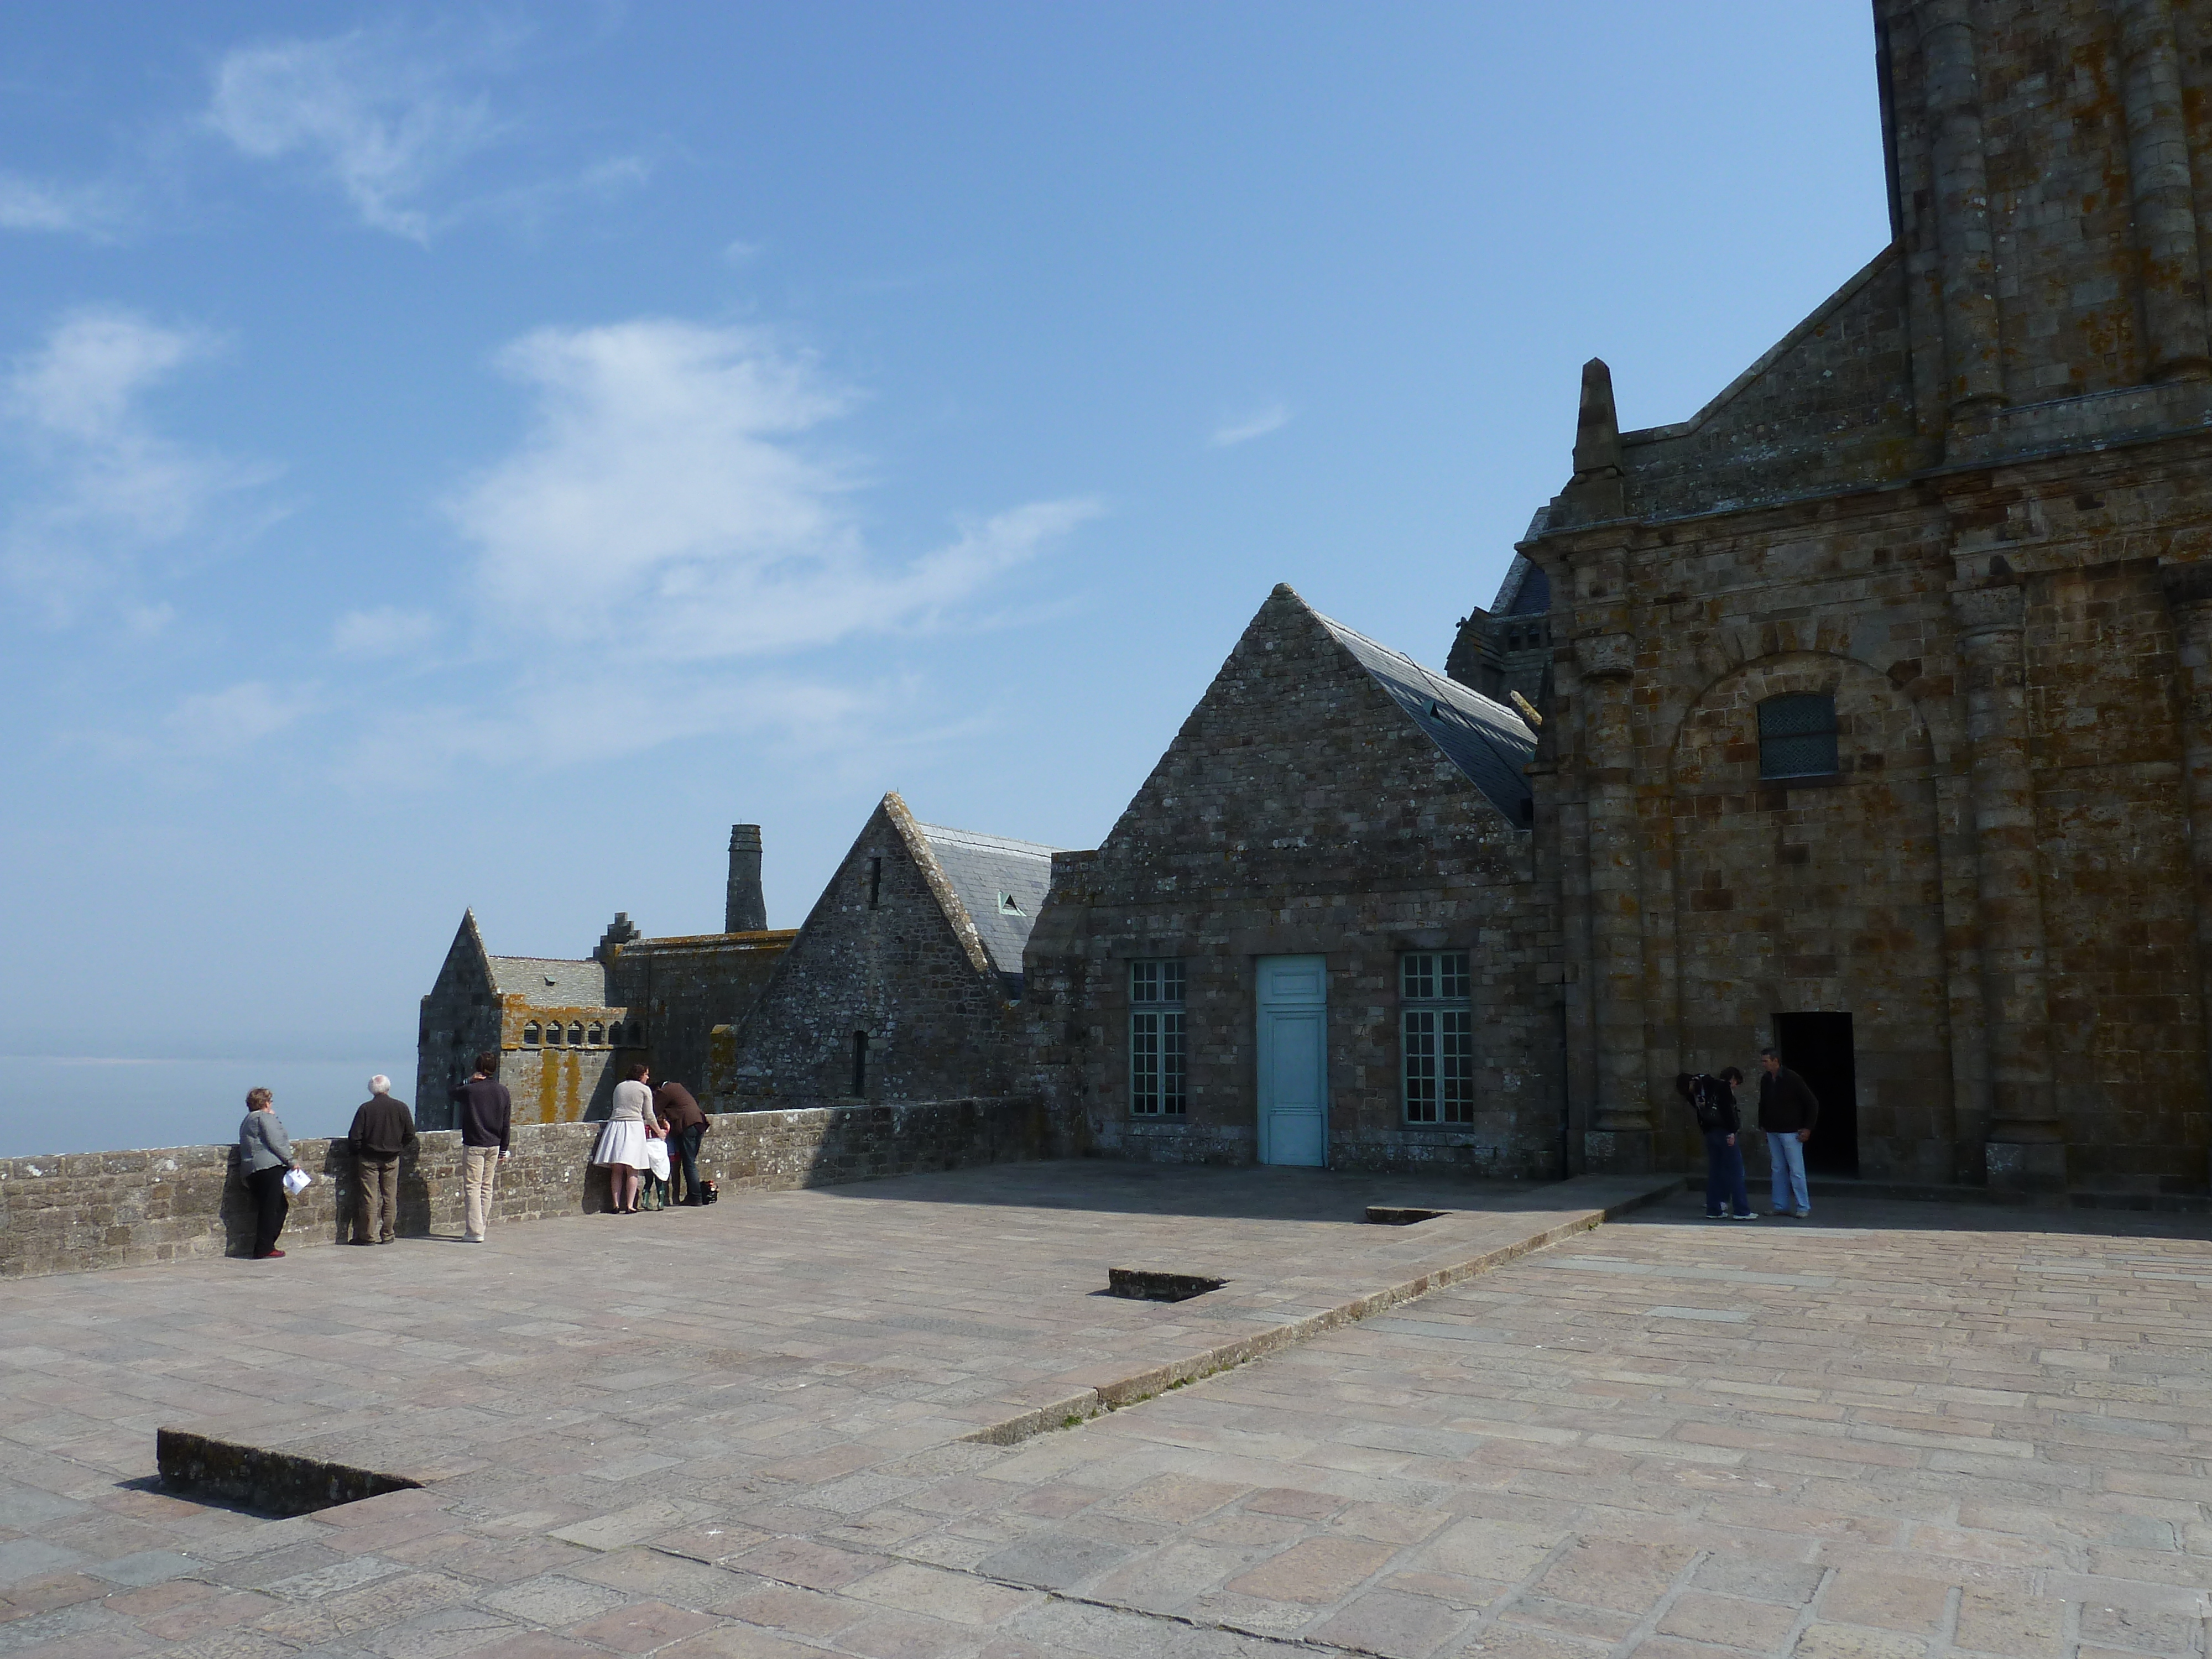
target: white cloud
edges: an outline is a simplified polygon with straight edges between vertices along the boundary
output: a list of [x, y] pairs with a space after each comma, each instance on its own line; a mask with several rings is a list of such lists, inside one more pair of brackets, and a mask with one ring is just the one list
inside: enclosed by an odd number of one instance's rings
[[441, 631], [439, 620], [429, 613], [386, 606], [345, 613], [333, 627], [332, 648], [341, 655], [364, 660], [408, 654], [426, 646]]
[[1227, 447], [1240, 445], [1279, 430], [1289, 423], [1294, 413], [1286, 404], [1278, 402], [1241, 417], [1226, 421], [1218, 426], [1207, 440], [1211, 447]]
[[237, 48], [224, 57], [216, 70], [208, 121], [244, 155], [268, 161], [301, 156], [337, 183], [369, 227], [421, 240], [429, 234], [430, 219], [415, 202], [434, 179], [488, 140], [494, 125], [483, 100], [459, 94], [446, 68], [425, 55], [411, 54], [395, 36], [357, 31], [325, 40], [283, 41]]
[[531, 434], [452, 504], [454, 520], [478, 550], [476, 576], [487, 607], [536, 644], [621, 645], [669, 660], [728, 659], [825, 644], [857, 632], [936, 627], [998, 575], [1097, 511], [1079, 500], [1028, 504], [969, 526], [947, 546], [898, 565], [871, 554], [848, 509], [849, 478], [803, 447], [804, 434], [852, 405], [853, 395], [757, 331], [646, 319], [596, 328], [539, 330], [509, 346], [500, 364], [535, 394]]
[[210, 754], [234, 752], [250, 746], [296, 722], [315, 707], [313, 694], [305, 690], [281, 690], [258, 680], [238, 684], [221, 691], [185, 697], [165, 717], [164, 725], [179, 746], [191, 752]]
[[211, 353], [216, 343], [201, 330], [162, 326], [127, 310], [88, 307], [64, 316], [37, 349], [10, 365], [0, 389], [0, 406], [27, 473], [0, 540], [0, 565], [57, 620], [65, 619], [92, 595], [119, 585], [140, 554], [208, 528], [213, 506], [224, 495], [265, 480], [269, 474], [164, 436], [146, 417], [143, 405], [149, 393], [185, 366]]
[[112, 188], [104, 185], [66, 185], [41, 183], [10, 172], [0, 171], [0, 229], [81, 234], [104, 240], [112, 235], [123, 218], [122, 204]]

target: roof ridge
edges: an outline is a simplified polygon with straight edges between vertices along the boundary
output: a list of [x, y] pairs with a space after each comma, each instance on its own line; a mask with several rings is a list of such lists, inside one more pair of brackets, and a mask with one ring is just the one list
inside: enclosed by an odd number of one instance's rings
[[1397, 650], [1347, 625], [1316, 611], [1312, 613], [1324, 625], [1339, 633], [1350, 635], [1382, 653], [1393, 658], [1419, 673], [1433, 687], [1449, 692], [1455, 700], [1466, 697], [1526, 728], [1526, 723], [1516, 709], [1426, 665]]
[[1069, 850], [1050, 845], [943, 825], [933, 824], [915, 819], [915, 828], [927, 836], [938, 836], [963, 840], [1005, 850], [1034, 853], [1048, 856], [1055, 852]]

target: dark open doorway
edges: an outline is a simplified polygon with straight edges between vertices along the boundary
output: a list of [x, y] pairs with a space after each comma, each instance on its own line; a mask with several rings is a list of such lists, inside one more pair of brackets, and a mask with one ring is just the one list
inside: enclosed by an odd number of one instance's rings
[[1776, 1038], [1783, 1065], [1803, 1076], [1821, 1105], [1814, 1132], [1804, 1151], [1808, 1172], [1854, 1177], [1859, 1171], [1852, 1018], [1849, 1013], [1802, 1012], [1775, 1015]]

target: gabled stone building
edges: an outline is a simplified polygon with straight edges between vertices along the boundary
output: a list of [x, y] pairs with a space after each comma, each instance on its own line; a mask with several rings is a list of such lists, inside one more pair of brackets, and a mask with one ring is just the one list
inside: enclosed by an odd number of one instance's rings
[[629, 1006], [617, 1001], [603, 961], [491, 956], [471, 910], [465, 914], [431, 992], [422, 1000], [415, 1104], [417, 1121], [427, 1127], [452, 1127], [448, 1089], [468, 1075], [475, 1054], [489, 1048], [502, 1053], [501, 1079], [513, 1096], [516, 1121], [558, 1122], [605, 1115], [618, 1067], [644, 1041], [642, 1024], [633, 1029]]
[[1039, 1076], [1066, 1134], [1084, 1151], [1142, 1159], [1537, 1175], [1561, 1166], [1558, 966], [1553, 900], [1539, 879], [1529, 825], [1532, 729], [1510, 708], [1315, 612], [1288, 586], [1275, 588], [1166, 752], [1098, 849], [1055, 856], [1051, 895], [1030, 938], [1027, 960]]
[[1668, 1079], [1747, 1058], [1772, 1039], [1824, 1096], [1814, 1168], [1894, 1179], [2151, 1194], [2205, 1189], [2208, 1137], [2207, 970], [2212, 970], [2212, 345], [2208, 345], [2205, 249], [2212, 244], [2212, 7], [2142, 0], [1876, 0], [1875, 16], [1893, 242], [1695, 416], [1672, 426], [1620, 433], [1603, 363], [1585, 369], [1571, 481], [1536, 518], [1520, 550], [1550, 581], [1553, 693], [1535, 792], [1545, 880], [1560, 892], [1565, 947], [1569, 1139], [1592, 1167], [1681, 1166], [1695, 1155]]
[[625, 913], [618, 913], [588, 959], [498, 957], [489, 954], [472, 911], [466, 914], [420, 1014], [416, 1109], [425, 1127], [452, 1127], [448, 1090], [467, 1074], [476, 1053], [496, 1048], [518, 1122], [569, 1122], [607, 1115], [613, 1085], [630, 1060], [645, 1060], [660, 1078], [674, 1078], [704, 1093], [712, 1030], [736, 1021], [752, 1004], [793, 934], [764, 928], [758, 826], [740, 824], [732, 830], [726, 919], [756, 925], [717, 934], [646, 939]]
[[717, 1034], [710, 1088], [718, 1110], [811, 1106], [850, 1102], [908, 1103], [1005, 1095], [1015, 1087], [1022, 1069], [1020, 1032], [1024, 948], [1050, 882], [1051, 848], [915, 822], [897, 793], [887, 793], [874, 811], [747, 1015]]

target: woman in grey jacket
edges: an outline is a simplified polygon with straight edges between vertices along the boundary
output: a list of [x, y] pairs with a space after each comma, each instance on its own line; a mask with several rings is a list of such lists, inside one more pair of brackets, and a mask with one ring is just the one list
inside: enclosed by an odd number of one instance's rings
[[295, 1150], [273, 1109], [271, 1093], [267, 1088], [254, 1088], [246, 1097], [247, 1112], [240, 1126], [239, 1136], [240, 1171], [254, 1199], [256, 1215], [253, 1259], [282, 1258], [285, 1253], [276, 1246], [289, 1207], [283, 1183], [284, 1175], [296, 1166]]

